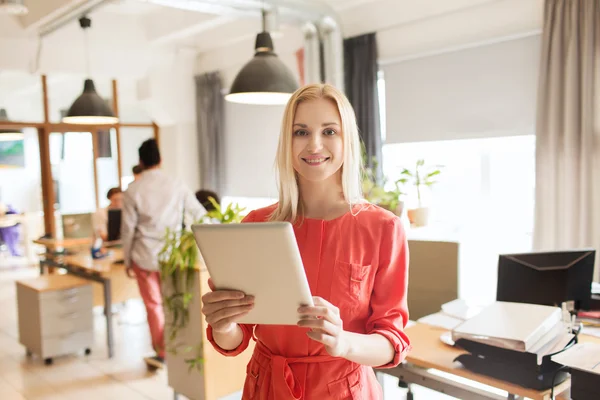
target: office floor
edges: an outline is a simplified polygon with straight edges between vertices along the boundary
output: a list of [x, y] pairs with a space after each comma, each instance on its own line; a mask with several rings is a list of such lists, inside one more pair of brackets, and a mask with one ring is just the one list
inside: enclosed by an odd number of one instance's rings
[[26, 358], [24, 349], [18, 341], [17, 313], [14, 281], [18, 279], [37, 276], [40, 270], [27, 268], [0, 268], [0, 400], [70, 400], [81, 399], [92, 400], [109, 398], [138, 400], [159, 400], [172, 399], [172, 392], [168, 386], [165, 372], [154, 374], [148, 372], [142, 358], [150, 350], [149, 337], [145, 323], [140, 317], [145, 318], [144, 313], [129, 311], [137, 305], [131, 305], [115, 319], [116, 356], [109, 361], [106, 353], [104, 321], [100, 310], [95, 310], [95, 343], [90, 356], [78, 355], [56, 358], [52, 366], [45, 366], [38, 357]]
[[[4, 264], [0, 271], [0, 400], [73, 400], [77, 399], [96, 400], [111, 398], [133, 400], [169, 400], [173, 398], [172, 390], [167, 386], [167, 372], [149, 373], [142, 359], [151, 350], [149, 336], [142, 303], [131, 302], [115, 317], [115, 335], [116, 345], [115, 358], [108, 360], [106, 353], [104, 319], [99, 308], [95, 309], [95, 344], [89, 357], [82, 354], [55, 358], [53, 366], [45, 366], [38, 357], [26, 358], [24, 348], [18, 343], [18, 335], [15, 281], [19, 279], [34, 277], [39, 273], [37, 268], [20, 265], [9, 266]], [[405, 400], [405, 391], [396, 387], [397, 380], [389, 376], [386, 380], [386, 400]], [[415, 398], [419, 400], [444, 400], [452, 398], [421, 388], [415, 388]], [[221, 400], [236, 400], [241, 398], [239, 392]]]

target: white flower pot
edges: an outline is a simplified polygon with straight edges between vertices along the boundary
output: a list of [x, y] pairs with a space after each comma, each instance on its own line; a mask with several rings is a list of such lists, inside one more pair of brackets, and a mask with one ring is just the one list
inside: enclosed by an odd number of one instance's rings
[[421, 208], [411, 209], [407, 211], [408, 217], [412, 225], [418, 227], [422, 227], [427, 225], [429, 221], [429, 208], [425, 207], [419, 207]]

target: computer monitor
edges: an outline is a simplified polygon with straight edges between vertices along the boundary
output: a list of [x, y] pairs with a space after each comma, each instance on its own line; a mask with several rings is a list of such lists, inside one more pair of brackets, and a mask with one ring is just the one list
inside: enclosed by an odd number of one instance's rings
[[120, 240], [121, 236], [120, 232], [121, 228], [121, 209], [108, 209], [107, 235], [107, 241], [111, 242], [114, 241]]
[[595, 250], [587, 249], [579, 250], [547, 252], [538, 252], [519, 254], [505, 254], [499, 256], [497, 292], [496, 300], [500, 301], [559, 306], [564, 302], [574, 301], [576, 310], [588, 310], [590, 305], [595, 256]]
[[93, 236], [93, 232], [92, 215], [89, 213], [83, 213], [79, 214], [66, 214], [62, 215], [63, 235], [64, 238], [89, 238]]

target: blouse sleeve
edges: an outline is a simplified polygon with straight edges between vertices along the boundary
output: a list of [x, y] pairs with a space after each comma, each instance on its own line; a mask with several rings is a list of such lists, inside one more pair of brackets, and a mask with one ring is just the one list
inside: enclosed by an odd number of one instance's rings
[[396, 366], [403, 360], [410, 349], [410, 341], [404, 331], [408, 318], [407, 293], [409, 256], [407, 240], [400, 218], [395, 218], [386, 225], [381, 242], [379, 254], [379, 262], [370, 303], [372, 312], [367, 322], [367, 334], [380, 334], [390, 341], [394, 349], [395, 353], [393, 360], [377, 368], [391, 368]]
[[[244, 351], [248, 347], [250, 340], [254, 338], [254, 330], [255, 324], [239, 324], [243, 334], [242, 342], [237, 348], [230, 350], [225, 350], [218, 346], [214, 339], [212, 327], [208, 324], [206, 332], [208, 341], [212, 344], [213, 348], [219, 353], [226, 356], [236, 356]], [[254, 212], [250, 212], [242, 221], [242, 223], [247, 222], [254, 222]]]

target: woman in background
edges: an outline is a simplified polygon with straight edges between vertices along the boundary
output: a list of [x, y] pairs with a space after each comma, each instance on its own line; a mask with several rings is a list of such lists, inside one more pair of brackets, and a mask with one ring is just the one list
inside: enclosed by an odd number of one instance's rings
[[293, 94], [286, 107], [276, 158], [279, 178], [279, 202], [272, 206], [252, 211], [243, 222], [290, 221], [293, 225], [311, 291], [314, 295], [314, 307], [299, 307], [298, 326], [280, 326], [239, 324], [235, 321], [253, 308], [253, 298], [237, 291], [215, 290], [203, 296], [203, 312], [206, 316], [208, 337], [216, 350], [225, 355], [234, 356], [246, 349], [252, 337], [257, 341], [247, 372], [243, 393], [243, 399], [382, 399], [382, 392], [371, 367], [383, 368], [396, 366], [404, 359], [410, 346], [404, 328], [408, 320], [407, 295], [408, 250], [406, 236], [399, 218], [392, 213], [363, 201], [360, 189], [361, 159], [359, 135], [352, 106], [342, 93], [330, 85], [315, 84], [302, 87]]

